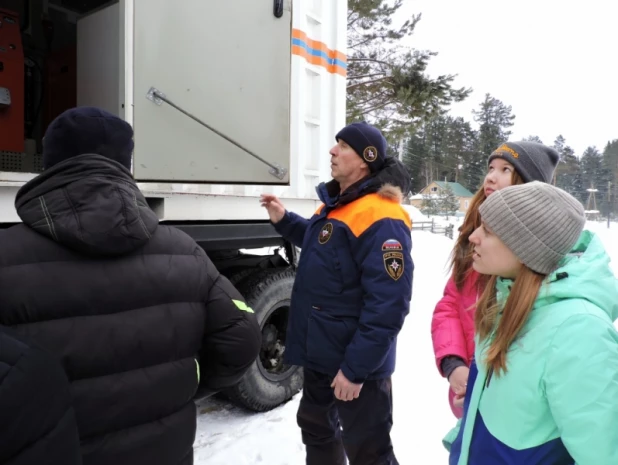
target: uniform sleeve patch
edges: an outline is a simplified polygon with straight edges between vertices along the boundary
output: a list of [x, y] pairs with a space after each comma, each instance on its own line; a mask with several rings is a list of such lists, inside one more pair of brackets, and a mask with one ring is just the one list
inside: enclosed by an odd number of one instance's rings
[[391, 278], [396, 281], [403, 275], [404, 271], [404, 260], [403, 253], [391, 251], [392, 252], [385, 252], [383, 255], [383, 259], [386, 271]]
[[386, 252], [387, 251], [399, 250], [403, 250], [403, 248], [400, 242], [394, 239], [389, 239], [382, 244], [382, 251]]

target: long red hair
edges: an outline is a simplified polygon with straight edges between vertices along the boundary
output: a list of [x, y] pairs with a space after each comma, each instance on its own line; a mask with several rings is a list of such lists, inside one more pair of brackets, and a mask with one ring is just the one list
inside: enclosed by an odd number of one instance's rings
[[[531, 270], [526, 266], [522, 266], [503, 308], [500, 308], [500, 304], [496, 299], [496, 281], [500, 278], [493, 276], [488, 279], [487, 285], [476, 306], [475, 321], [475, 328], [482, 342], [493, 334], [492, 340], [488, 350], [485, 362], [490, 373], [494, 373], [498, 376], [507, 371], [507, 351], [523, 327], [530, 314], [546, 275], [539, 274]], [[500, 311], [502, 311], [500, 320], [496, 328], [496, 319]]]
[[[473, 246], [469, 243], [469, 237], [481, 224], [481, 219], [479, 211], [479, 206], [487, 199], [483, 185], [472, 198], [462, 224], [459, 229], [460, 233], [457, 239], [451, 255], [451, 268], [456, 286], [461, 291], [468, 275], [472, 267]], [[511, 185], [522, 184], [523, 180], [516, 170], [512, 170]], [[488, 278], [484, 277], [479, 280], [479, 289], [482, 289], [486, 283]]]

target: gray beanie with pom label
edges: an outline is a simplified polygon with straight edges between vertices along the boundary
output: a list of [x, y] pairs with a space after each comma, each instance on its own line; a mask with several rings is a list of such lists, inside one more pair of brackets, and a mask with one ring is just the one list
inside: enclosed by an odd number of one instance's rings
[[548, 274], [555, 270], [559, 263], [576, 243], [585, 225], [585, 217], [583, 205], [568, 193], [549, 184], [537, 181], [513, 186], [496, 191], [485, 200], [479, 209], [483, 222], [517, 257], [525, 265], [532, 270], [542, 274]]

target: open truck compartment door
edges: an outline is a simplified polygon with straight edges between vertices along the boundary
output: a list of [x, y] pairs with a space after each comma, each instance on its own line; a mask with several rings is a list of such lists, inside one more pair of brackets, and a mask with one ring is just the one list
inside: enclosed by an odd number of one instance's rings
[[[290, 135], [290, 116], [292, 67], [299, 59], [292, 59], [292, 0], [238, 0], [226, 2], [211, 0], [17, 0], [0, 0], [0, 56], [5, 71], [0, 70], [0, 171], [4, 181], [21, 182], [42, 170], [42, 140], [49, 123], [66, 109], [87, 105], [101, 107], [125, 119], [134, 127], [136, 140], [134, 174], [138, 181], [159, 183], [260, 184], [265, 188], [270, 184], [289, 185], [290, 149], [306, 169], [315, 172], [317, 163], [304, 163], [304, 152]], [[326, 77], [312, 71], [313, 81], [322, 83]], [[316, 60], [324, 51], [317, 49], [310, 55]], [[314, 91], [298, 92], [311, 100]], [[302, 12], [303, 2], [299, 0], [294, 6]], [[166, 101], [158, 100], [155, 95], [165, 95]], [[318, 91], [314, 101], [322, 102]]]
[[[166, 0], [133, 0], [125, 5], [133, 6], [133, 55], [132, 59], [133, 123], [135, 134], [134, 174], [137, 181], [154, 182], [285, 184], [289, 183], [290, 140], [291, 0], [265, 0], [219, 1], [189, 0], [174, 2]], [[167, 102], [159, 100], [156, 95], [164, 95]]]

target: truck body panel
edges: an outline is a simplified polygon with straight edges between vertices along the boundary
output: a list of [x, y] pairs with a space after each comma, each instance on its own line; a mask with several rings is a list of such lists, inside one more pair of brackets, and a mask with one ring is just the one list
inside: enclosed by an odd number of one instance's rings
[[[155, 29], [163, 27], [168, 15], [175, 16], [162, 36], [172, 39], [173, 30], [189, 19], [191, 11], [204, 13], [208, 7], [199, 5], [215, 3], [191, 0], [191, 7], [179, 12], [163, 0], [149, 1], [148, 6], [156, 13], [146, 13], [140, 0], [122, 0], [116, 4], [77, 20], [78, 57], [92, 57], [78, 60], [78, 105], [95, 104], [121, 116], [134, 126], [136, 142], [134, 165], [138, 182], [140, 174], [157, 173], [151, 177], [169, 178], [139, 184], [147, 197], [156, 199], [161, 220], [182, 221], [265, 220], [265, 213], [258, 201], [261, 193], [272, 193], [279, 196], [287, 207], [304, 215], [312, 215], [318, 204], [315, 187], [321, 181], [329, 180], [330, 171], [329, 150], [335, 142], [334, 135], [345, 123], [346, 30], [347, 2], [328, 2], [317, 0], [284, 0], [284, 18], [274, 18], [271, 2], [246, 2], [251, 5], [259, 3], [276, 28], [272, 41], [288, 41], [277, 50], [275, 60], [285, 76], [283, 49], [288, 52], [289, 116], [282, 116], [285, 108], [281, 95], [287, 92], [267, 85], [267, 93], [278, 96], [279, 115], [267, 116], [277, 108], [262, 105], [259, 109], [262, 117], [268, 120], [262, 127], [277, 128], [278, 142], [270, 141], [271, 136], [260, 138], [254, 130], [247, 130], [246, 125], [259, 116], [256, 112], [247, 120], [239, 116], [235, 105], [220, 105], [220, 97], [231, 92], [234, 103], [239, 104], [244, 91], [239, 90], [240, 77], [214, 100], [216, 92], [209, 90], [195, 91], [198, 80], [190, 87], [175, 84], [166, 62], [180, 42], [205, 37], [200, 30], [191, 36], [199, 22], [195, 22], [174, 40], [174, 46], [157, 42], [154, 33], [146, 33], [149, 24]], [[168, 105], [157, 105], [146, 98], [150, 86], [159, 86], [168, 97], [222, 131], [260, 156], [269, 151], [269, 143], [279, 147], [266, 159], [289, 168], [285, 183], [268, 173], [268, 167]], [[30, 167], [40, 165], [40, 153], [23, 153], [21, 159], [23, 172], [15, 171], [13, 161], [9, 172], [0, 161], [0, 222], [15, 222], [14, 197], [16, 188], [36, 175]], [[97, 35], [85, 31], [99, 30], [114, 18], [118, 19], [119, 40], [107, 50], [96, 49]], [[230, 42], [241, 48], [234, 57], [257, 52], [259, 44], [244, 37]], [[196, 65], [175, 59], [173, 63], [179, 75], [196, 70]], [[260, 86], [272, 71], [256, 60]], [[229, 24], [216, 30], [235, 37], [234, 28]], [[199, 54], [201, 49], [190, 45], [181, 55]], [[221, 2], [216, 2], [219, 17], [230, 13]], [[247, 98], [251, 105], [257, 105], [256, 87], [252, 87], [254, 96]], [[197, 139], [206, 148], [196, 156]], [[181, 167], [168, 172], [163, 167], [174, 163]], [[180, 97], [182, 92], [198, 94], [199, 98]], [[226, 75], [225, 64], [217, 64], [221, 69], [218, 78]], [[236, 73], [243, 66], [235, 64], [229, 69]], [[98, 74], [84, 69], [90, 66], [98, 67]], [[96, 17], [106, 18], [97, 26]], [[204, 70], [213, 63], [202, 62]], [[283, 140], [288, 140], [283, 157]], [[118, 67], [108, 65], [119, 59]], [[158, 67], [166, 77], [157, 76]], [[117, 101], [108, 96], [119, 94]], [[219, 79], [216, 85], [228, 85]], [[250, 5], [248, 12], [258, 8]], [[284, 22], [288, 31], [282, 32]]]

